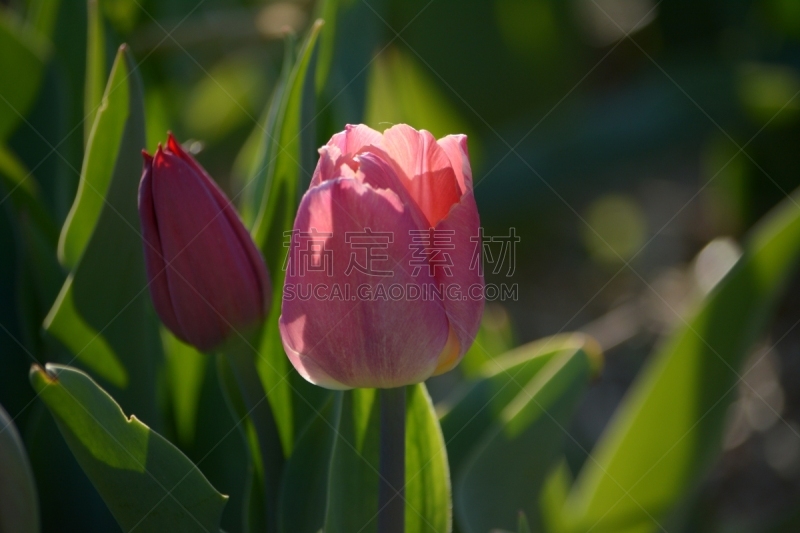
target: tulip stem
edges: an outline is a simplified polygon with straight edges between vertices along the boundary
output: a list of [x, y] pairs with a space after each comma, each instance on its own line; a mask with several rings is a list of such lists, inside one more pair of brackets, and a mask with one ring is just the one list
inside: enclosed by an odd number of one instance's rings
[[390, 389], [379, 389], [380, 399], [380, 446], [379, 469], [380, 476], [378, 518], [378, 533], [404, 533], [405, 503], [404, 495], [405, 481], [405, 440], [406, 418], [406, 387], [399, 387]]
[[262, 470], [260, 477], [263, 485], [265, 530], [269, 533], [277, 533], [278, 529], [277, 517], [278, 511], [278, 489], [283, 468], [284, 458], [277, 426], [268, 400], [258, 374], [254, 358], [257, 357], [248, 343], [234, 341], [226, 346], [225, 353], [234, 373], [244, 403], [257, 435], [260, 458], [253, 458], [258, 468], [259, 462]]

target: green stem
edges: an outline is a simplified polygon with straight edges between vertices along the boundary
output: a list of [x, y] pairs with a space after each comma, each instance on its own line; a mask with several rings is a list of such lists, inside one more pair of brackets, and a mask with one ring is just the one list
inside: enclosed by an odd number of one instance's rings
[[256, 368], [253, 351], [249, 344], [242, 342], [229, 344], [224, 351], [227, 357], [237, 381], [244, 403], [257, 434], [263, 483], [265, 520], [267, 533], [278, 533], [278, 494], [284, 459], [280, 438], [275, 420]]
[[404, 495], [405, 479], [405, 440], [406, 410], [406, 387], [401, 387], [390, 389], [380, 389], [380, 448], [379, 469], [380, 475], [378, 525], [378, 533], [404, 533], [405, 503]]

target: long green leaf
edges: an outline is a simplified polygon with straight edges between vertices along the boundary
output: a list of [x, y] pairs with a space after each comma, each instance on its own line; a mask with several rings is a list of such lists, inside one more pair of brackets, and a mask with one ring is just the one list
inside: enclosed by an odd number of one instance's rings
[[275, 114], [274, 130], [264, 136], [265, 148], [262, 152], [263, 157], [256, 166], [258, 174], [252, 178], [264, 192], [258, 203], [259, 208], [251, 232], [266, 259], [272, 278], [273, 296], [269, 315], [259, 346], [258, 371], [270, 401], [280, 433], [284, 453], [289, 456], [299, 433], [328, 396], [326, 392], [302, 380], [291, 367], [284, 353], [278, 329], [283, 282], [284, 233], [292, 229], [301, 183], [310, 173], [309, 164], [303, 154], [314, 153], [309, 134], [313, 137], [313, 128], [307, 124], [311, 111], [306, 96], [314, 91], [314, 58], [322, 21], [316, 21], [308, 35], [279, 100], [272, 103], [279, 106]]
[[586, 350], [580, 347], [562, 351], [548, 359], [542, 368], [528, 381], [515, 381], [509, 385], [517, 394], [502, 410], [466, 459], [456, 479], [455, 504], [460, 529], [466, 533], [483, 532], [493, 528], [516, 529], [519, 511], [524, 511], [529, 518], [538, 522], [539, 494], [547, 475], [560, 455], [562, 444], [567, 436], [566, 428], [593, 371], [593, 359]]
[[405, 529], [406, 533], [449, 533], [452, 529], [452, 507], [451, 480], [444, 438], [430, 397], [424, 385], [420, 384], [408, 388], [406, 424], [406, 490]]
[[235, 374], [227, 357], [219, 353], [217, 357], [217, 372], [221, 389], [229, 409], [242, 437], [249, 455], [248, 475], [245, 486], [245, 495], [243, 499], [243, 532], [248, 533], [257, 533], [265, 531], [267, 527], [264, 509], [264, 479], [260, 447], [254, 424], [249, 416], [237, 382]]
[[26, 114], [36, 98], [43, 77], [44, 67], [49, 55], [49, 47], [37, 32], [23, 25], [21, 21], [17, 20], [9, 9], [0, 9], [0, 71], [4, 73], [0, 78], [0, 141], [5, 140]]
[[356, 389], [336, 394], [336, 436], [330, 462], [326, 513], [324, 532], [329, 533], [344, 533], [356, 531], [372, 532], [376, 531], [376, 516], [378, 504], [379, 473], [379, 401], [375, 389]]
[[85, 120], [84, 141], [88, 141], [94, 121], [94, 117], [97, 112], [102, 100], [105, 86], [106, 76], [105, 38], [104, 34], [102, 13], [98, 4], [98, 0], [88, 0], [87, 8], [88, 16], [86, 79], [84, 93], [84, 112]]
[[208, 356], [198, 351], [193, 347], [179, 340], [165, 328], [161, 328], [161, 338], [164, 351], [165, 370], [167, 385], [167, 391], [172, 409], [172, 414], [179, 441], [183, 446], [189, 446], [193, 443], [197, 424], [200, 395], [208, 363]]
[[30, 374], [31, 383], [50, 411], [70, 449], [125, 532], [134, 529], [151, 532], [196, 531], [218, 532], [222, 511], [227, 499], [213, 488], [197, 467], [173, 445], [133, 416], [126, 417], [119, 405], [84, 372], [65, 366], [48, 364], [45, 369], [35, 365]]
[[40, 526], [38, 501], [36, 487], [27, 454], [13, 422], [1, 405], [0, 408], [0, 471], [2, 475], [0, 479], [0, 532], [29, 533], [38, 533]]
[[319, 57], [317, 62], [315, 74], [315, 90], [318, 95], [324, 90], [332, 64], [335, 48], [336, 28], [337, 16], [339, 9], [340, 0], [323, 0], [317, 4], [316, 8], [319, 18], [323, 20], [325, 24], [320, 41]]
[[[92, 125], [88, 140], [76, 197], [63, 228], [59, 244], [59, 258], [64, 266], [71, 269], [76, 266], [88, 243], [104, 205], [105, 196], [113, 176], [116, 163], [130, 110], [131, 97], [129, 83], [130, 72], [125, 60], [125, 49], [120, 49], [114, 62], [102, 100], [102, 104]], [[86, 76], [95, 76], [100, 74], [92, 71], [96, 65], [91, 65]], [[87, 105], [89, 97], [89, 87], [87, 87]]]
[[328, 471], [334, 439], [334, 432], [336, 424], [334, 402], [332, 397], [311, 420], [299, 437], [284, 471], [280, 497], [280, 532], [285, 533], [317, 533], [324, 527], [326, 502], [328, 487]]
[[[378, 398], [374, 389], [358, 389], [337, 394], [337, 426], [329, 473], [327, 506], [324, 532], [329, 533], [376, 532], [377, 524], [379, 474], [378, 470], [379, 448], [379, 411]], [[448, 533], [451, 529], [450, 503], [451, 499], [449, 474], [444, 440], [429, 396], [423, 384], [408, 387], [406, 425], [406, 470], [405, 505], [406, 533]]]
[[594, 365], [598, 367], [600, 359], [599, 350], [594, 341], [581, 334], [564, 334], [538, 340], [518, 347], [485, 363], [477, 375], [479, 379], [469, 384], [466, 392], [457, 392], [455, 400], [444, 400], [446, 412], [441, 417], [442, 428], [447, 445], [451, 471], [456, 479], [467, 456], [471, 453], [474, 446], [500, 417], [503, 411], [520, 393], [520, 387], [525, 385], [553, 359], [564, 354], [572, 354], [580, 348], [590, 354]]
[[103, 108], [97, 115], [84, 160], [81, 188], [62, 235], [63, 259], [72, 269], [45, 322], [45, 329], [69, 348], [80, 363], [115, 387], [114, 395], [126, 409], [133, 411], [157, 428], [161, 417], [152, 391], [156, 389], [156, 369], [161, 360], [161, 346], [157, 321], [148, 294], [137, 205], [138, 186], [141, 174], [141, 150], [145, 142], [141, 85], [124, 44], [117, 55], [107, 87]]
[[640, 374], [593, 452], [594, 461], [587, 463], [578, 478], [564, 509], [564, 519], [572, 531], [615, 532], [647, 532], [656, 530], [668, 514], [706, 471], [719, 450], [725, 412], [733, 399], [744, 359], [763, 332], [779, 295], [790, 277], [795, 275], [800, 253], [800, 195], [796, 192], [753, 230], [742, 257], [685, 324], [669, 337]]
[[[288, 32], [284, 40], [284, 54], [280, 76], [276, 83], [268, 105], [240, 151], [234, 164], [233, 172], [242, 182], [243, 187], [241, 196], [240, 211], [243, 221], [252, 230], [258, 217], [262, 219], [259, 223], [263, 225], [262, 206], [266, 196], [276, 194], [276, 192], [267, 192], [267, 187], [274, 184], [273, 173], [275, 151], [279, 134], [279, 119], [282, 119], [288, 83], [293, 76], [296, 59], [295, 55], [296, 35]], [[258, 243], [263, 248], [264, 243]]]

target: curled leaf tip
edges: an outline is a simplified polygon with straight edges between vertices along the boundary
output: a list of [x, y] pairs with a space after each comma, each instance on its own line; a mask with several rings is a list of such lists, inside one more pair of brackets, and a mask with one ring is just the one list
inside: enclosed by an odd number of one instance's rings
[[49, 384], [55, 383], [59, 380], [56, 374], [49, 371], [49, 370], [37, 363], [33, 363], [31, 367], [29, 374], [30, 377], [33, 378], [33, 376], [39, 376], [45, 380]]

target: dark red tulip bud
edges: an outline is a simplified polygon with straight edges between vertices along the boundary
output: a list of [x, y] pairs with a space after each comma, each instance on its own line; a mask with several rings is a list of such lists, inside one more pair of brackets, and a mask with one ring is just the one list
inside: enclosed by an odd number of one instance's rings
[[264, 261], [229, 200], [205, 171], [180, 145], [170, 133], [166, 147], [159, 146], [154, 156], [144, 153], [144, 168], [139, 191], [139, 208], [150, 293], [156, 310], [162, 321], [176, 336], [203, 351], [210, 351], [238, 331], [263, 321], [271, 290]]

